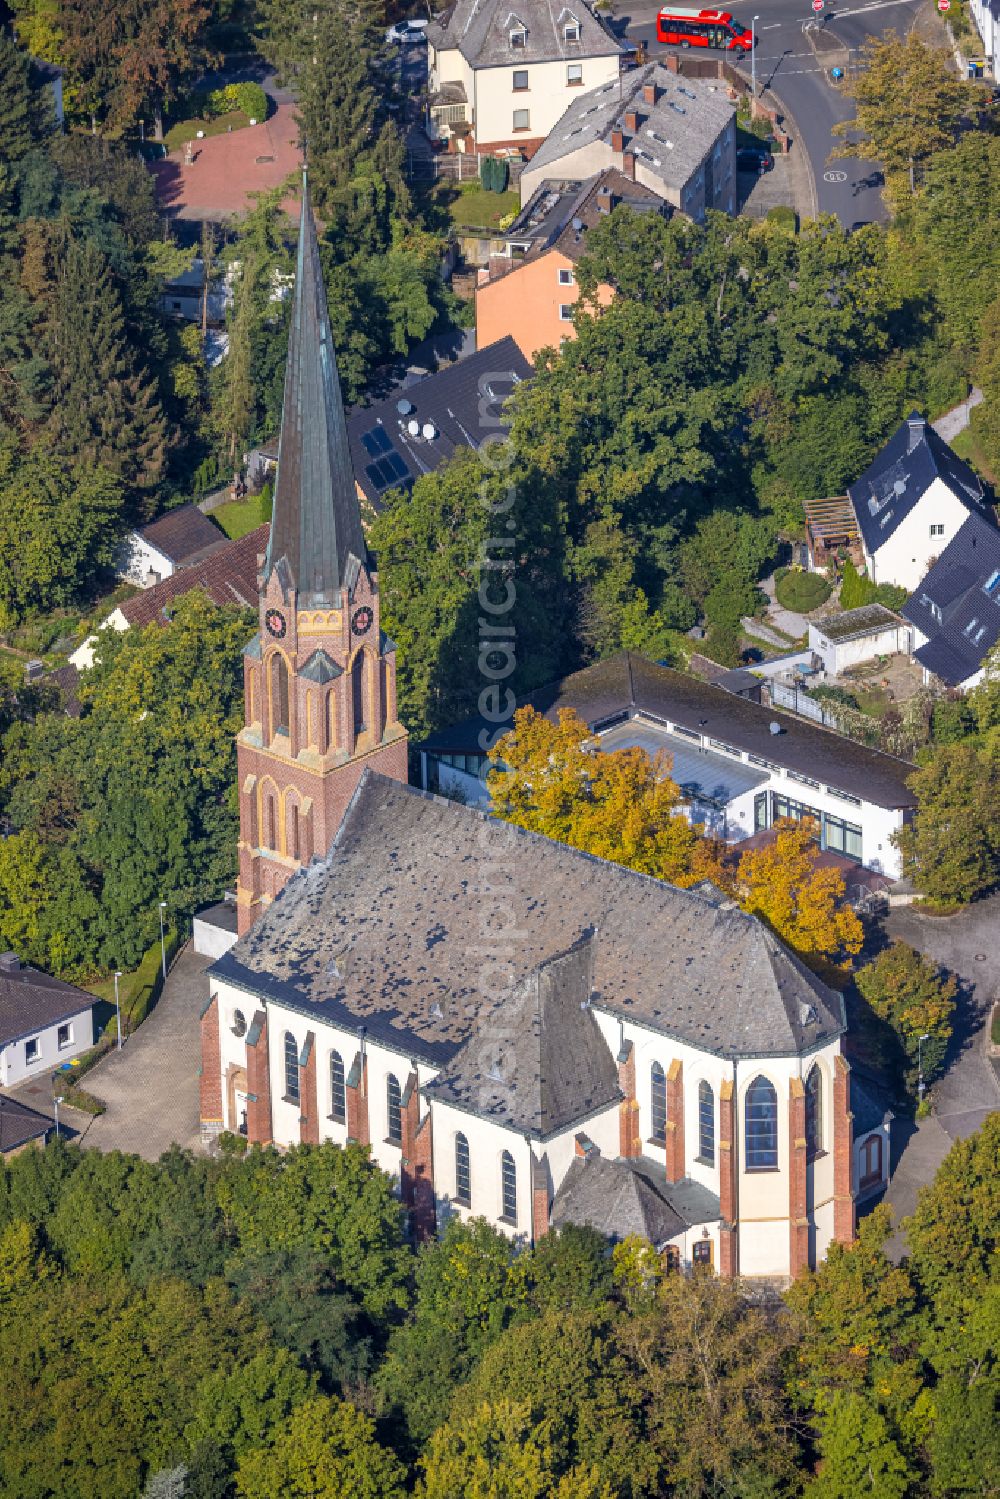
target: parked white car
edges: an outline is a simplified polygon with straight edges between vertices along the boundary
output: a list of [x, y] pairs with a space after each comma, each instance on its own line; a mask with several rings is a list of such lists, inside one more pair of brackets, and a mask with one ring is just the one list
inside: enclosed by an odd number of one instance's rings
[[386, 45], [406, 45], [426, 41], [427, 19], [416, 18], [400, 22], [386, 32]]

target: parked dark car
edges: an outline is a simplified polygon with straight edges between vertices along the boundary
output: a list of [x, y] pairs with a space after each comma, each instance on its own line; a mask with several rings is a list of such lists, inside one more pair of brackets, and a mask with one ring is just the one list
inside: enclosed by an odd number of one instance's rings
[[763, 141], [758, 144], [742, 146], [737, 149], [737, 168], [741, 171], [755, 171], [759, 173], [767, 172], [773, 167], [774, 161], [770, 148]]

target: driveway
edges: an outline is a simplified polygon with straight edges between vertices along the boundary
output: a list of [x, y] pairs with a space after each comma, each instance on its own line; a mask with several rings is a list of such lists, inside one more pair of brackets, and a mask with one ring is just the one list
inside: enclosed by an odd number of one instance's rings
[[[156, 1007], [120, 1051], [113, 1050], [83, 1078], [83, 1086], [108, 1106], [104, 1114], [95, 1118], [64, 1107], [60, 1112], [60, 1125], [77, 1143], [104, 1151], [121, 1150], [154, 1161], [173, 1143], [196, 1150], [200, 1148], [199, 1120], [200, 1010], [209, 989], [205, 971], [212, 959], [195, 953], [190, 942], [174, 961]], [[40, 1112], [53, 1115], [49, 1076], [9, 1091]]]
[[[894, 1128], [892, 1178], [884, 1199], [893, 1207], [897, 1224], [915, 1208], [918, 1189], [930, 1182], [954, 1142], [975, 1132], [990, 1114], [1000, 1108], [1000, 1084], [985, 1051], [985, 1031], [994, 998], [1000, 991], [1000, 945], [996, 940], [1000, 910], [1000, 896], [994, 896], [948, 918], [929, 917], [913, 906], [892, 911], [886, 922], [888, 936], [906, 941], [958, 977], [961, 987], [955, 1014], [955, 1027], [945, 1074], [932, 1088], [933, 1115], [912, 1125], [902, 1121]], [[897, 1230], [886, 1247], [897, 1260], [905, 1251], [905, 1237]]]

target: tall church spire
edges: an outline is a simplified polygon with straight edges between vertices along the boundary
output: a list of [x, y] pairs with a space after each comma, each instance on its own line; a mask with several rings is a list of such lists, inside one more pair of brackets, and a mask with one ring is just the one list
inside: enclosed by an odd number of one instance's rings
[[265, 583], [274, 571], [297, 592], [299, 606], [338, 605], [342, 588], [352, 591], [360, 568], [368, 559], [349, 449], [344, 411], [306, 174], [304, 170], [295, 289], [288, 344], [276, 489], [269, 545], [264, 570]]

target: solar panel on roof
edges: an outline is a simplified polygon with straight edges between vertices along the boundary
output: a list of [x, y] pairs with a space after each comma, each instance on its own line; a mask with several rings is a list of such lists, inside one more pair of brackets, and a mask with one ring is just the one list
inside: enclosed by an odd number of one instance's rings
[[373, 458], [390, 451], [392, 446], [390, 438], [382, 427], [374, 427], [362, 436], [362, 443], [367, 453]]
[[366, 474], [373, 486], [380, 491], [411, 479], [409, 469], [400, 456], [393, 450], [388, 455], [366, 466]]

